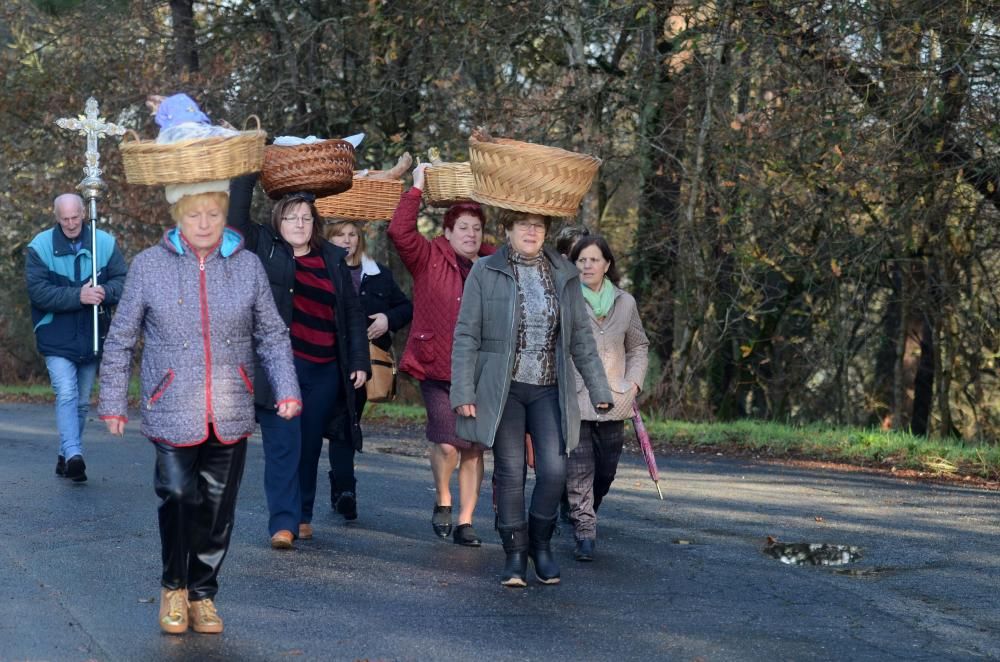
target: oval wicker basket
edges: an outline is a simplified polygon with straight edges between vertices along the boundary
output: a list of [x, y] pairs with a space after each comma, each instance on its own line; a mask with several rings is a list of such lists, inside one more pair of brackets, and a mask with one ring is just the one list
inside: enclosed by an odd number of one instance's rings
[[[354, 177], [351, 189], [341, 194], [319, 198], [314, 203], [321, 217], [360, 221], [373, 221], [390, 220], [403, 193], [403, 182], [399, 180], [376, 179], [369, 176]], [[379, 172], [370, 170], [369, 174]]]
[[484, 142], [474, 136], [469, 139], [471, 168], [474, 181], [472, 199], [482, 203], [502, 208], [548, 216], [566, 217], [575, 215], [584, 196], [588, 192], [602, 160], [598, 158], [561, 149], [497, 137]]
[[332, 139], [310, 144], [291, 146], [268, 145], [264, 150], [264, 157], [261, 179], [262, 186], [270, 198], [277, 199], [288, 193], [307, 191], [320, 197], [338, 194], [352, 188], [355, 156], [353, 144], [343, 140]]
[[446, 207], [456, 203], [471, 201], [474, 182], [470, 162], [454, 162], [434, 164], [425, 170], [425, 188], [424, 195], [430, 205], [438, 207]]
[[135, 132], [129, 131], [134, 140], [119, 143], [127, 182], [134, 184], [153, 185], [182, 184], [226, 179], [261, 170], [266, 132], [260, 129], [259, 117], [251, 116], [258, 126], [255, 130], [243, 130], [236, 136], [193, 139], [158, 145], [154, 140], [141, 140]]

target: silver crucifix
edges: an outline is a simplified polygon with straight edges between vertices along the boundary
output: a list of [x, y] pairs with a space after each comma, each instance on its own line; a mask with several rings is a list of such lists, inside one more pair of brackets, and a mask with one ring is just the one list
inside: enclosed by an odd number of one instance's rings
[[[98, 139], [110, 136], [123, 136], [125, 128], [105, 121], [99, 114], [96, 98], [90, 97], [86, 102], [84, 115], [73, 118], [61, 118], [56, 123], [59, 127], [76, 131], [87, 137], [86, 165], [84, 169], [85, 176], [78, 186], [83, 198], [88, 201], [91, 242], [92, 286], [98, 286], [97, 225], [97, 203], [106, 190], [106, 185], [101, 178], [102, 171], [99, 166], [100, 156], [98, 149]], [[93, 311], [93, 349], [95, 356], [99, 353], [99, 306], [95, 305]]]

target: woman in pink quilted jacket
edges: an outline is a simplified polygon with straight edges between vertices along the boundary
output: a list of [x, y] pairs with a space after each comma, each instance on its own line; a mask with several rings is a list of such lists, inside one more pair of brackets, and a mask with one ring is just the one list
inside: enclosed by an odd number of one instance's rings
[[[413, 278], [413, 320], [400, 368], [419, 382], [427, 413], [427, 438], [432, 443], [430, 461], [437, 496], [431, 519], [434, 532], [443, 539], [452, 536], [455, 543], [470, 546], [479, 546], [481, 541], [471, 524], [483, 476], [483, 447], [459, 438], [455, 431], [456, 418], [450, 404], [451, 359], [452, 343], [465, 281], [477, 258], [496, 252], [494, 247], [483, 243], [484, 213], [477, 203], [461, 203], [448, 208], [444, 218], [444, 234], [432, 240], [425, 239], [417, 229], [417, 219], [421, 201], [426, 163], [413, 169], [413, 187], [403, 195], [388, 228], [388, 235]], [[457, 467], [460, 507], [456, 527], [452, 520], [453, 502], [449, 480]]]
[[[105, 344], [101, 370], [99, 413], [112, 434], [123, 435], [127, 419], [127, 391], [133, 354], [141, 336], [144, 341], [141, 366], [141, 431], [155, 448], [155, 491], [159, 499], [158, 513], [162, 564], [159, 624], [164, 633], [181, 634], [191, 626], [198, 633], [221, 633], [224, 625], [213, 603], [218, 589], [217, 576], [228, 549], [233, 526], [235, 506], [246, 457], [246, 438], [255, 431], [253, 383], [255, 350], [273, 389], [280, 417], [296, 417], [302, 407], [288, 333], [274, 303], [266, 273], [257, 256], [243, 249], [242, 236], [226, 227], [229, 181], [218, 180], [167, 186], [166, 195], [176, 227], [166, 231], [159, 243], [135, 256]], [[207, 121], [190, 98], [178, 94], [158, 104], [157, 122], [165, 129], [183, 122], [197, 126]]]

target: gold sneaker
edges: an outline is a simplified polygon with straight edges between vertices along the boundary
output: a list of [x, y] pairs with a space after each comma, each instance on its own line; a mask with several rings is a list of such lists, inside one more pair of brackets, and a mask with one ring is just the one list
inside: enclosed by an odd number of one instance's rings
[[223, 632], [223, 623], [211, 599], [206, 598], [198, 601], [191, 601], [189, 604], [189, 614], [191, 625], [195, 632], [204, 633], [216, 634]]
[[172, 590], [162, 588], [159, 615], [159, 623], [162, 630], [169, 634], [183, 634], [188, 628], [188, 613], [187, 588]]

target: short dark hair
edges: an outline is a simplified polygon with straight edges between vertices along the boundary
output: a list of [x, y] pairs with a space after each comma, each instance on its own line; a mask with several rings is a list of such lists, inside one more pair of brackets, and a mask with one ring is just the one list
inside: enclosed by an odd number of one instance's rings
[[499, 209], [497, 213], [497, 221], [502, 228], [509, 231], [517, 221], [526, 219], [530, 216], [537, 216], [543, 219], [546, 235], [547, 236], [550, 230], [554, 217], [538, 214], [505, 209]]
[[577, 241], [582, 238], [590, 235], [590, 230], [586, 226], [580, 225], [569, 225], [563, 227], [556, 235], [555, 245], [556, 249], [561, 255], [568, 256]]
[[449, 230], [453, 230], [458, 218], [463, 215], [470, 215], [478, 218], [484, 230], [486, 225], [485, 214], [481, 206], [475, 202], [462, 202], [451, 205], [445, 213], [443, 221], [443, 229]]
[[613, 284], [618, 285], [620, 276], [617, 270], [615, 257], [610, 247], [604, 237], [597, 235], [588, 235], [580, 239], [572, 249], [569, 259], [575, 264], [581, 252], [589, 246], [597, 246], [605, 260], [609, 262], [609, 268], [606, 274], [607, 277]]
[[309, 241], [309, 250], [320, 252], [325, 241], [322, 232], [322, 219], [314, 204], [315, 196], [308, 193], [292, 193], [285, 196], [275, 203], [272, 209], [271, 225], [276, 235], [281, 236], [281, 220], [288, 208], [300, 204], [306, 204], [313, 219], [312, 230]]

